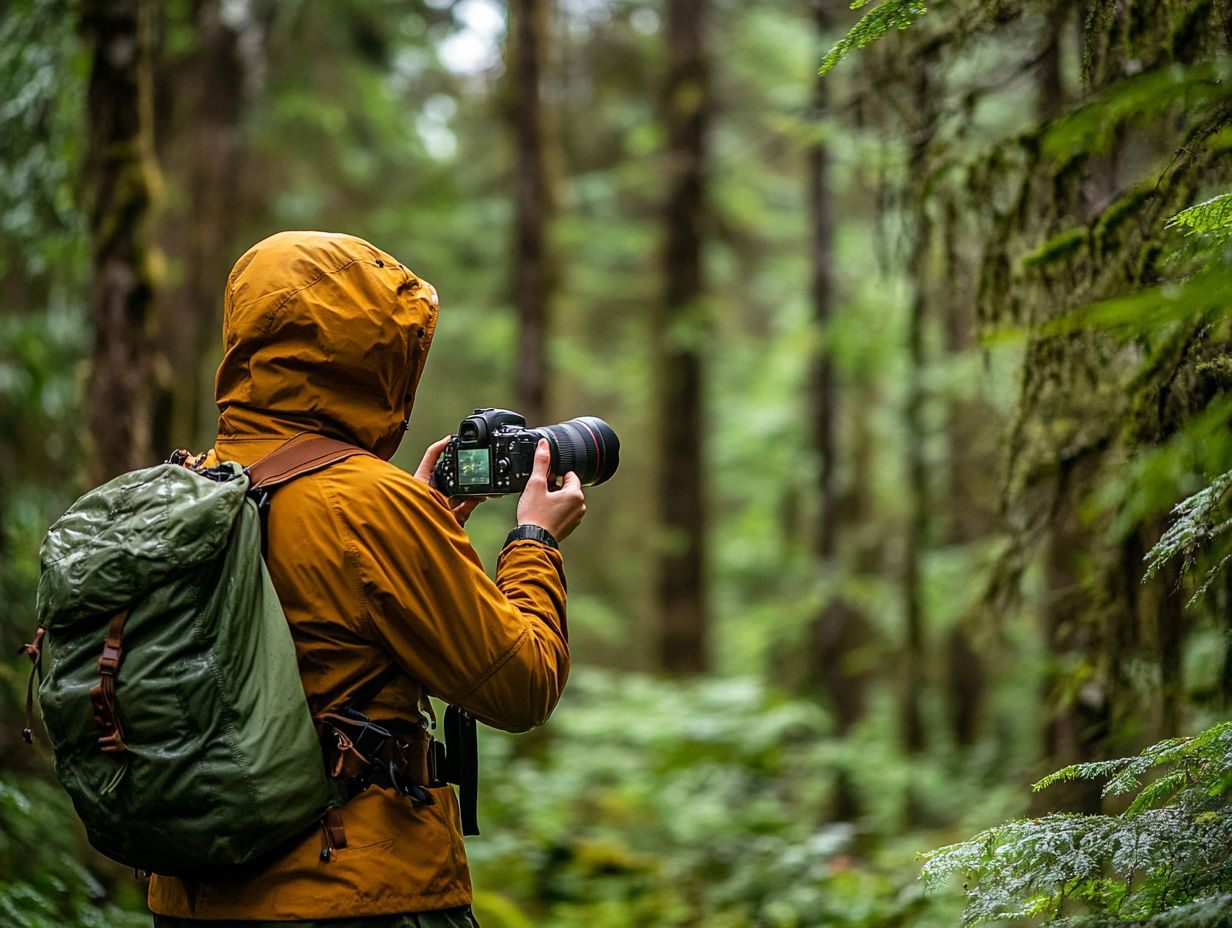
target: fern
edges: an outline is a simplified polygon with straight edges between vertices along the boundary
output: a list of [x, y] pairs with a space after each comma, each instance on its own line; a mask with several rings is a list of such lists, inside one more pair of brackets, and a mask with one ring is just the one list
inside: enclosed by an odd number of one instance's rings
[[[1161, 741], [1132, 757], [1069, 766], [1041, 780], [1034, 788], [1042, 789], [1061, 781], [1109, 777], [1104, 795], [1138, 791], [1137, 797], [1120, 816], [1059, 814], [1007, 823], [926, 855], [921, 878], [934, 889], [954, 871], [963, 874], [968, 899], [963, 924], [1046, 915], [1075, 927], [1144, 924], [1162, 928], [1174, 925], [1228, 924], [1224, 921], [1204, 919], [1209, 911], [1232, 913], [1232, 813], [1227, 794], [1232, 782], [1232, 723], [1222, 723], [1191, 737]], [[1144, 788], [1141, 782], [1160, 767], [1166, 769]]]
[[[1179, 556], [1183, 558], [1183, 569], [1188, 572], [1195, 563], [1200, 552], [1232, 527], [1232, 518], [1225, 514], [1224, 503], [1232, 487], [1232, 470], [1218, 476], [1205, 488], [1182, 501], [1173, 510], [1174, 522], [1145, 557], [1149, 564], [1144, 580], [1155, 576], [1165, 563]], [[1189, 600], [1189, 606], [1201, 598], [1232, 559], [1232, 555], [1226, 555], [1205, 574], [1197, 590]]]
[[[835, 44], [823, 58], [819, 71], [819, 75], [825, 75], [851, 52], [865, 47], [881, 39], [892, 29], [906, 29], [920, 16], [927, 12], [927, 4], [922, 0], [885, 0], [864, 15], [846, 35]], [[865, 6], [870, 0], [856, 0], [851, 5], [851, 9], [859, 9]]]
[[1220, 239], [1232, 238], [1232, 193], [1225, 193], [1183, 210], [1170, 218], [1167, 224], [1168, 228], [1179, 227], [1187, 230], [1186, 234], [1207, 234]]

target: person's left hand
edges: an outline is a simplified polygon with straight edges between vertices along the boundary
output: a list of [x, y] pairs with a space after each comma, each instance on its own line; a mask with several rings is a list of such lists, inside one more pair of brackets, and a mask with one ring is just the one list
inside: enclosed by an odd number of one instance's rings
[[[422, 459], [413, 476], [417, 479], [436, 489], [433, 473], [436, 462], [452, 437], [448, 435], [443, 438], [429, 445]], [[486, 497], [469, 497], [465, 498], [450, 498], [449, 502], [451, 510], [460, 526], [464, 526], [471, 514], [478, 505], [486, 500]]]

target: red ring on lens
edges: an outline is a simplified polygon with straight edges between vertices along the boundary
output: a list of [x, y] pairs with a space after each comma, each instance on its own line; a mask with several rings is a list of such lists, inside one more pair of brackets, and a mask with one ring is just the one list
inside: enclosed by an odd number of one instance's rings
[[580, 421], [583, 426], [591, 436], [595, 446], [597, 463], [596, 470], [594, 477], [597, 478], [603, 473], [603, 457], [601, 444], [596, 434], [585, 421]]

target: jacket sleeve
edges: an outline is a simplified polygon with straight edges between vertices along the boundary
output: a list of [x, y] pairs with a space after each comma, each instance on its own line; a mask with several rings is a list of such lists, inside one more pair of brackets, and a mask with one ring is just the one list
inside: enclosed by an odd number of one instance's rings
[[352, 499], [335, 511], [349, 513], [347, 533], [355, 544], [345, 554], [354, 563], [371, 632], [408, 674], [420, 682], [428, 692], [462, 708], [484, 723], [506, 731], [522, 731], [544, 722], [558, 702], [569, 672], [564, 567], [560, 552], [533, 541], [517, 541], [501, 551], [495, 582], [485, 573], [481, 561], [440, 493], [401, 471], [380, 481], [377, 492], [366, 494], [358, 511]]

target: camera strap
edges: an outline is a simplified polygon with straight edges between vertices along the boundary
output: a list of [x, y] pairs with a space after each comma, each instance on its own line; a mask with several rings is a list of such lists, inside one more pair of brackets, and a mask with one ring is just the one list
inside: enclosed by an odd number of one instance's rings
[[478, 760], [476, 720], [461, 709], [452, 705], [446, 709], [444, 724], [446, 747], [445, 753], [446, 763], [445, 779], [459, 787], [459, 803], [463, 835], [479, 835], [477, 816]]

